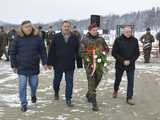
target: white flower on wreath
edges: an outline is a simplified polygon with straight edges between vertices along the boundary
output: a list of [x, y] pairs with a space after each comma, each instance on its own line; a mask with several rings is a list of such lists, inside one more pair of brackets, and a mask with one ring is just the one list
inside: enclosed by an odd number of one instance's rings
[[107, 65], [107, 63], [104, 63], [104, 67], [108, 66]]
[[96, 55], [94, 55], [95, 60], [98, 56]]
[[90, 61], [88, 57], [87, 60], [88, 63]]
[[103, 61], [100, 59], [101, 58], [97, 59], [97, 63], [101, 63]]
[[103, 55], [106, 55], [106, 52], [103, 51], [103, 53], [102, 51]]

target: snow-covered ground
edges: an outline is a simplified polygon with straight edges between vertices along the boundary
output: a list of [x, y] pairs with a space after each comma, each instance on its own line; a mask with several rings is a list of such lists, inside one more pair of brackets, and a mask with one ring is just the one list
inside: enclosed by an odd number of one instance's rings
[[114, 61], [110, 56], [111, 64], [109, 67], [109, 72], [105, 72], [103, 79], [97, 91], [98, 93], [98, 101], [100, 108], [100, 112], [92, 112], [90, 103], [89, 105], [85, 98], [85, 94], [87, 90], [87, 82], [85, 72], [83, 69], [79, 70], [76, 70], [74, 82], [74, 88], [73, 101], [76, 107], [69, 108], [65, 105], [64, 100], [65, 83], [63, 79], [61, 89], [61, 97], [60, 101], [54, 101], [52, 86], [52, 78], [53, 76], [51, 71], [41, 71], [38, 92], [38, 100], [37, 104], [31, 104], [30, 99], [30, 90], [28, 87], [29, 110], [25, 113], [21, 113], [20, 108], [18, 94], [18, 84], [17, 75], [13, 73], [8, 62], [4, 62], [0, 61], [0, 120], [160, 120], [160, 92], [159, 94], [160, 88], [160, 58], [155, 58], [153, 55], [152, 63], [148, 64], [143, 64], [143, 57], [141, 56], [137, 63], [135, 79], [135, 97], [136, 105], [132, 107], [127, 105], [125, 102], [127, 80], [125, 74], [124, 75], [119, 94], [119, 98], [115, 99], [112, 99], [112, 95], [114, 79], [114, 72], [115, 74], [114, 65]]

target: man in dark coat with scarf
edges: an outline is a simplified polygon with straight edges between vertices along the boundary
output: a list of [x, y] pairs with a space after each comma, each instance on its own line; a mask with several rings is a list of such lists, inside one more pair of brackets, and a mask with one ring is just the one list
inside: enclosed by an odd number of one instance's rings
[[113, 98], [117, 98], [119, 88], [122, 77], [125, 70], [127, 73], [128, 84], [127, 91], [127, 95], [126, 102], [131, 105], [133, 105], [135, 104], [132, 98], [133, 98], [134, 79], [135, 66], [135, 62], [139, 56], [140, 53], [139, 50], [138, 40], [134, 37], [132, 36], [132, 32], [130, 27], [128, 26], [127, 25], [124, 29], [123, 34], [115, 40], [112, 51], [112, 55], [116, 60], [115, 68], [116, 70], [115, 77], [114, 90], [113, 94]]
[[73, 87], [73, 79], [75, 66], [75, 62], [77, 63], [77, 67], [80, 68], [82, 68], [82, 60], [79, 54], [79, 41], [77, 37], [71, 33], [71, 23], [68, 21], [64, 21], [62, 27], [62, 32], [59, 33], [55, 35], [52, 41], [48, 56], [48, 66], [50, 70], [53, 66], [54, 71], [54, 75], [53, 86], [55, 94], [55, 100], [57, 100], [59, 99], [59, 95], [60, 83], [62, 79], [63, 73], [65, 73], [66, 87], [65, 94], [66, 102], [67, 106], [72, 107], [73, 107], [72, 100], [71, 102], [72, 97]]

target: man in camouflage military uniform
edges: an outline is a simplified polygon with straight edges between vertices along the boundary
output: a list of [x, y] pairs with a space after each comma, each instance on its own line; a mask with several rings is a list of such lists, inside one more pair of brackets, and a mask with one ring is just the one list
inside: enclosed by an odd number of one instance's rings
[[9, 58], [8, 59], [7, 49], [6, 51], [6, 46], [8, 46], [8, 36], [6, 32], [5, 32], [3, 27], [0, 27], [0, 60], [4, 53], [6, 57], [7, 62]]
[[158, 32], [156, 36], [157, 41], [158, 39], [159, 45], [159, 54], [160, 52], [160, 32]]
[[152, 43], [155, 41], [153, 35], [151, 33], [151, 29], [149, 28], [146, 29], [146, 34], [143, 35], [140, 39], [140, 40], [143, 44], [144, 58], [145, 62], [144, 60], [144, 63], [150, 63], [150, 56], [152, 48]]
[[[103, 73], [103, 69], [101, 69], [98, 73], [97, 68], [95, 71], [93, 75], [91, 75], [93, 68], [91, 64], [84, 61], [84, 68], [85, 66], [88, 82], [88, 91], [86, 95], [87, 100], [92, 103], [93, 108], [91, 109], [94, 111], [98, 111], [99, 109], [97, 104], [96, 95], [96, 89], [98, 86], [102, 78]], [[89, 31], [86, 36], [82, 39], [81, 44], [81, 51], [85, 51], [91, 44], [95, 44], [97, 48], [99, 48], [101, 50], [105, 51], [105, 54], [107, 54], [109, 50], [108, 46], [105, 41], [104, 38], [100, 37], [98, 34], [96, 25], [90, 25], [88, 28]], [[101, 74], [98, 74], [99, 73]]]

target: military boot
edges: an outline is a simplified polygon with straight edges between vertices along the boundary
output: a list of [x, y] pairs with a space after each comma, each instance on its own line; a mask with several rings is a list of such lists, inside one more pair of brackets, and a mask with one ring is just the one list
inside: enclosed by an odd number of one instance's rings
[[93, 111], [99, 111], [99, 109], [97, 103], [96, 97], [95, 96], [91, 98], [92, 108]]

